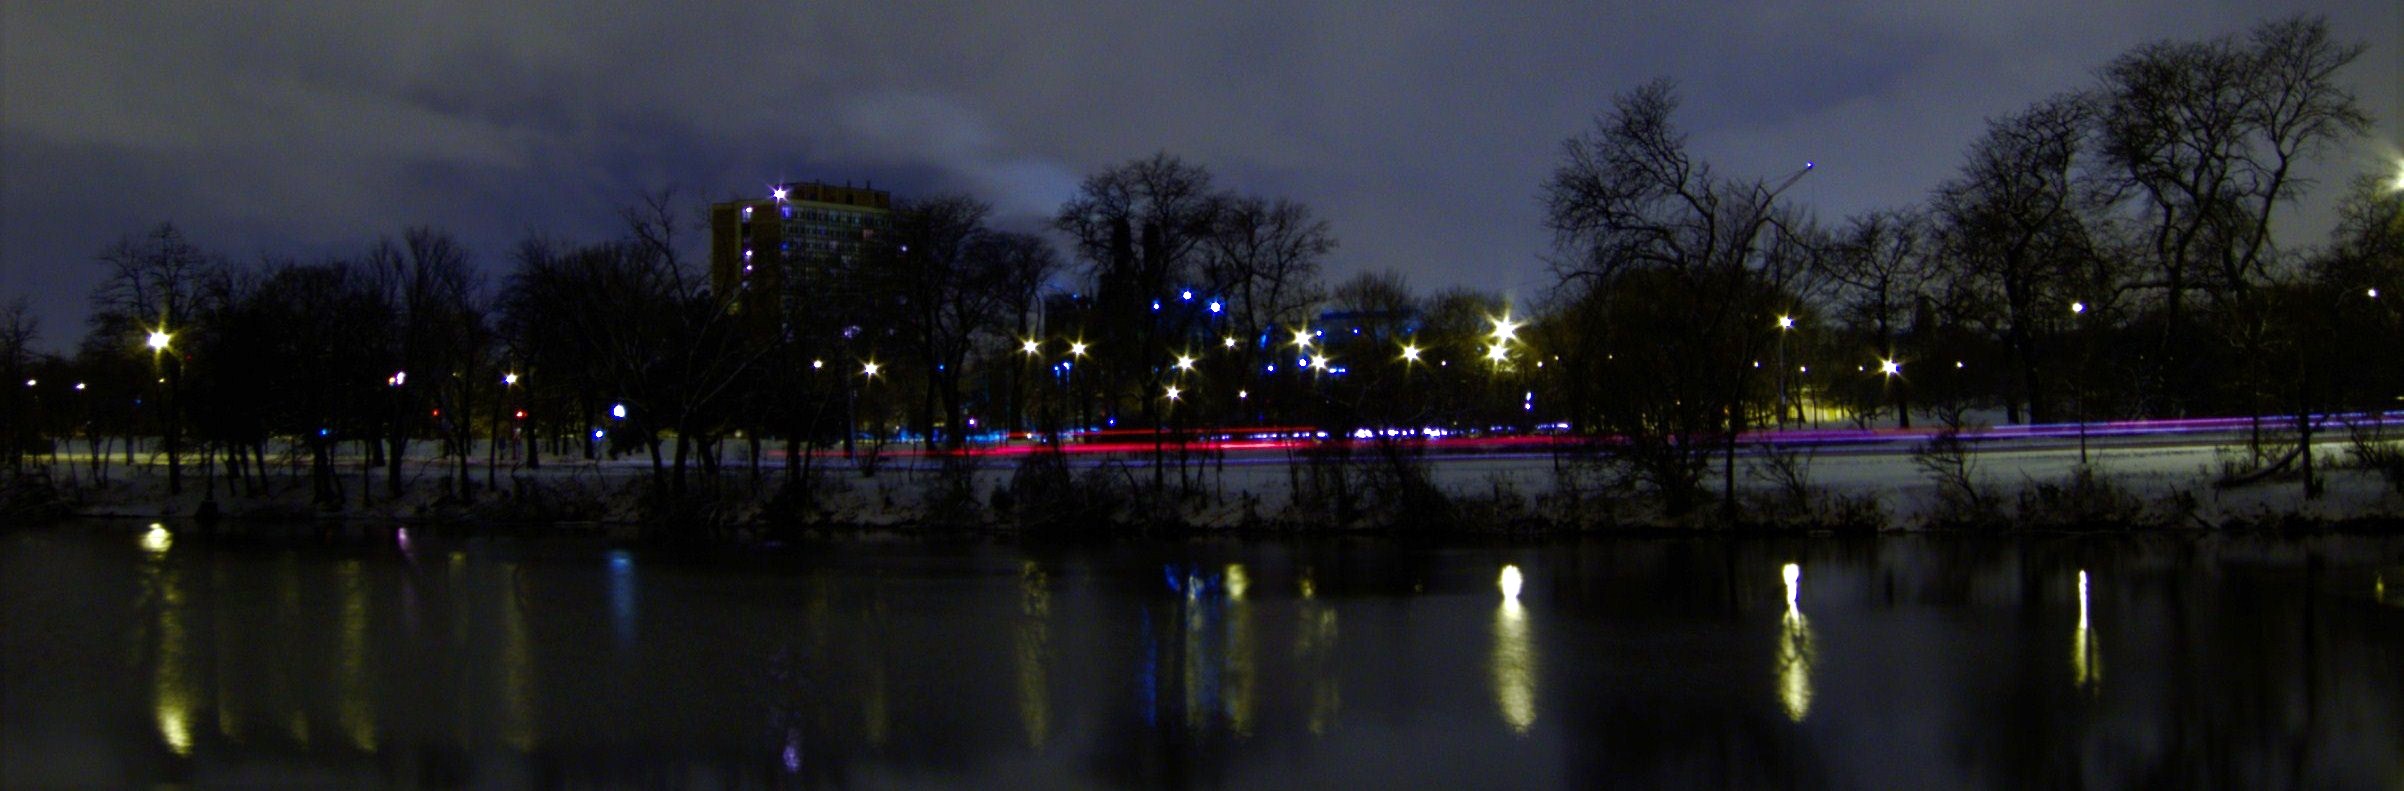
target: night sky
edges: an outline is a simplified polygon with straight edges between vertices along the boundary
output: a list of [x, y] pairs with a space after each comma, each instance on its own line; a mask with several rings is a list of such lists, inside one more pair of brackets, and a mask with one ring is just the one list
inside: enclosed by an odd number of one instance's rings
[[2298, 12], [2326, 15], [2339, 36], [2371, 47], [2344, 76], [2377, 121], [2370, 136], [2330, 155], [2283, 237], [2291, 244], [2321, 241], [2344, 175], [2395, 166], [2404, 145], [2404, 4], [2391, 0], [2304, 2], [1760, 2], [1499, 4], [1218, 3], [1138, 10], [1129, 4], [619, 3], [494, 10], [486, 2], [223, 4], [17, 1], [0, 8], [0, 299], [31, 298], [44, 321], [44, 347], [69, 348], [81, 334], [100, 249], [121, 236], [172, 219], [202, 246], [238, 261], [353, 254], [375, 237], [423, 223], [456, 232], [494, 272], [508, 244], [532, 231], [578, 241], [617, 233], [614, 211], [643, 189], [674, 185], [696, 203], [761, 192], [774, 180], [866, 181], [906, 196], [963, 189], [995, 204], [1005, 227], [1038, 227], [1088, 171], [1164, 150], [1210, 168], [1223, 188], [1300, 198], [1330, 220], [1341, 241], [1328, 275], [1392, 267], [1421, 289], [1467, 284], [1537, 297], [1548, 282], [1538, 193], [1564, 138], [1584, 129], [1612, 96], [1656, 76], [1679, 80], [1695, 148], [1730, 175], [1778, 177], [1813, 159], [1818, 170], [1789, 193], [1828, 219], [1918, 200], [1952, 171], [1986, 119], [2083, 86], [2107, 60], [2141, 42], [2241, 33], [2260, 19]]

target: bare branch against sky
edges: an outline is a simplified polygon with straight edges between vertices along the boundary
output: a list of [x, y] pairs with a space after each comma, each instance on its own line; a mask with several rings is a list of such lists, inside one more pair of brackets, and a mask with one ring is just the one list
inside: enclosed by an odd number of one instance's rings
[[415, 224], [449, 229], [490, 269], [529, 231], [580, 238], [614, 233], [617, 207], [641, 192], [672, 185], [709, 200], [787, 179], [871, 181], [908, 195], [963, 190], [993, 204], [1001, 227], [1035, 231], [1094, 169], [1164, 150], [1211, 169], [1230, 189], [1290, 195], [1319, 209], [1344, 241], [1329, 274], [1390, 269], [1429, 289], [1470, 282], [1533, 291], [1549, 239], [1536, 193], [1563, 138], [1580, 130], [1610, 95], [1657, 76], [1679, 81], [1696, 148], [1736, 176], [1783, 173], [1809, 158], [1820, 171], [1790, 197], [1828, 218], [1920, 200], [1954, 169], [1986, 123], [2044, 96], [2085, 86], [2117, 54], [2150, 41], [2235, 35], [2261, 20], [2294, 13], [2326, 15], [2338, 36], [2369, 46], [2345, 78], [2374, 118], [2371, 135], [2328, 158], [2296, 214], [2300, 239], [2320, 239], [2343, 176], [2395, 162], [2404, 150], [2404, 10], [2389, 0], [2245, 3], [2047, 3], [1668, 4], [1648, 11], [1594, 4], [1210, 4], [1155, 10], [1118, 4], [796, 5], [769, 11], [675, 2], [495, 9], [484, 3], [215, 5], [206, 3], [10, 2], [0, 14], [0, 297], [29, 297], [56, 345], [79, 335], [88, 295], [105, 272], [92, 260], [113, 238], [172, 219], [203, 247], [235, 259], [344, 253]]

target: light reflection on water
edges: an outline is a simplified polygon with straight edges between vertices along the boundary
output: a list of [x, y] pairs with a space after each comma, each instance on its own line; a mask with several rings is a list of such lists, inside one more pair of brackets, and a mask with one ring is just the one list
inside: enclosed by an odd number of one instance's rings
[[[1838, 785], [2240, 784], [2275, 777], [2321, 787], [2380, 785], [2404, 773], [2404, 685], [2390, 663], [2404, 648], [2404, 619], [2384, 581], [2404, 558], [2404, 539], [1987, 541], [1912, 538], [1875, 541], [1642, 540], [1557, 542], [1492, 550], [1370, 542], [1207, 542], [1033, 550], [998, 543], [828, 544], [781, 556], [687, 557], [590, 544], [393, 538], [357, 543], [228, 542], [163, 529], [0, 536], [8, 706], [0, 719], [0, 785], [16, 787], [292, 780], [319, 785], [625, 785], [663, 777], [707, 785], [904, 783], [927, 772], [961, 785], [1515, 785], [1523, 782], [1748, 785], [1775, 779]], [[2103, 685], [2104, 622], [2122, 652], [2150, 647]], [[81, 749], [126, 769], [103, 777], [56, 759]], [[1960, 745], [1956, 750], [1856, 752], [1880, 743]], [[132, 613], [122, 623], [52, 613]], [[2075, 624], [2063, 665], [2061, 623]], [[1807, 619], [1800, 587], [1816, 579]], [[2243, 700], [2289, 701], [2270, 711]]]
[[1781, 570], [1785, 588], [1785, 605], [1776, 657], [1776, 668], [1780, 703], [1789, 719], [1798, 724], [1809, 715], [1813, 694], [1811, 677], [1815, 653], [1812, 629], [1799, 607], [1800, 566], [1794, 563], [1786, 563]]

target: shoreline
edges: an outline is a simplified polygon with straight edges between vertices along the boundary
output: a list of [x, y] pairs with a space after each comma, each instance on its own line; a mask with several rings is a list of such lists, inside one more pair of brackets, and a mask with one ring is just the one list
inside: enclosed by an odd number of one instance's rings
[[1335, 463], [1295, 454], [1195, 461], [1154, 470], [1140, 458], [1080, 459], [1046, 469], [1023, 458], [997, 465], [957, 465], [926, 458], [871, 466], [823, 465], [802, 492], [787, 489], [784, 469], [728, 466], [713, 480], [692, 469], [681, 497], [655, 485], [647, 461], [619, 460], [491, 470], [495, 488], [485, 490], [482, 464], [470, 470], [471, 496], [462, 498], [442, 459], [411, 459], [400, 498], [384, 496], [381, 472], [367, 478], [355, 461], [344, 468], [340, 509], [315, 507], [308, 474], [282, 466], [255, 477], [239, 494], [188, 465], [184, 494], [168, 496], [163, 465], [110, 463], [105, 484], [89, 480], [88, 457], [69, 456], [12, 480], [0, 508], [14, 522], [80, 519], [278, 524], [381, 523], [474, 534], [584, 533], [654, 540], [771, 541], [790, 535], [821, 532], [992, 535], [1481, 535], [1514, 536], [1867, 533], [2316, 530], [2379, 533], [2404, 529], [2404, 497], [2376, 471], [2337, 462], [2343, 443], [2318, 445], [2323, 495], [2306, 499], [2300, 481], [2288, 475], [2235, 487], [2216, 487], [2211, 467], [2228, 468], [2227, 448], [2116, 444], [2093, 448], [2085, 466], [2073, 448], [1993, 445], [1966, 453], [1949, 484], [1912, 453], [1840, 453], [1788, 462], [1783, 479], [1771, 456], [1740, 457], [1737, 516], [1724, 517], [1717, 464], [1696, 508], [1670, 518], [1648, 493], [1608, 485], [1594, 469], [1547, 457], [1387, 457], [1365, 452]]

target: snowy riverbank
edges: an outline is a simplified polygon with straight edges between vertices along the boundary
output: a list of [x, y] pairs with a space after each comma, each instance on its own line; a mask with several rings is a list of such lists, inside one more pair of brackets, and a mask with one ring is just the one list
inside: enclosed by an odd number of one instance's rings
[[[690, 470], [683, 499], [653, 494], [648, 459], [549, 459], [538, 469], [477, 453], [464, 497], [451, 466], [429, 456], [405, 463], [401, 494], [389, 493], [382, 471], [341, 464], [340, 506], [317, 505], [305, 466], [276, 466], [261, 479], [238, 485], [187, 462], [184, 493], [169, 495], [163, 458], [144, 452], [129, 466], [121, 453], [96, 475], [87, 456], [63, 453], [40, 464], [67, 515], [181, 520], [212, 512], [249, 520], [351, 519], [506, 524], [626, 525], [684, 518], [740, 528], [768, 525], [1004, 527], [1062, 520], [1180, 525], [1199, 529], [1377, 527], [1436, 516], [1478, 528], [1529, 529], [1714, 524], [1694, 519], [1664, 520], [1645, 497], [1603, 490], [1594, 471], [1541, 453], [1410, 456], [1397, 465], [1363, 449], [1346, 463], [1331, 463], [1288, 451], [1252, 451], [1168, 461], [1155, 475], [1149, 455], [1070, 454], [1048, 488], [1026, 479], [1023, 456], [990, 456], [948, 466], [938, 457], [890, 454], [874, 468], [831, 456], [815, 460], [820, 473], [806, 498], [784, 492], [782, 467], [767, 460], [756, 481], [745, 462], [730, 459], [714, 485]], [[1784, 478], [1765, 455], [1739, 456], [1737, 486], [1747, 525], [1907, 529], [1975, 523], [2032, 526], [2096, 520], [2168, 527], [2404, 520], [2404, 501], [2379, 473], [2347, 466], [2344, 442], [2317, 444], [2324, 491], [2309, 499], [2293, 474], [2226, 489], [2213, 484], [2238, 455], [2235, 437], [2164, 440], [2122, 437], [2090, 441], [2084, 478], [2076, 441], [2014, 439], [1975, 443], [1959, 461], [1967, 487], [1942, 485], [1909, 441], [1797, 451]], [[1716, 498], [1722, 472], [1716, 465], [1706, 487]]]

